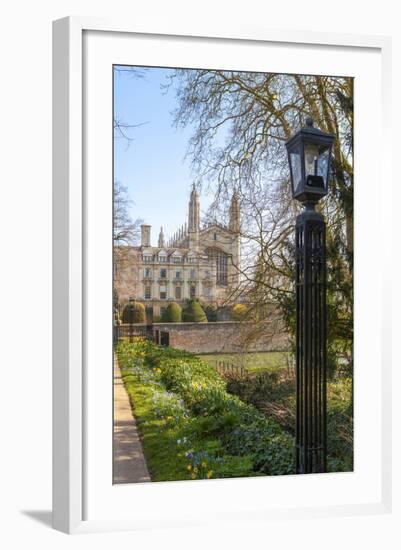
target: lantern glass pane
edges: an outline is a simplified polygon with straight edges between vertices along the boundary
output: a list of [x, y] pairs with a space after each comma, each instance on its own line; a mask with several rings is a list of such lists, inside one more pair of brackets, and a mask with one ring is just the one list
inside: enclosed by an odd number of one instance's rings
[[305, 174], [306, 178], [309, 176], [315, 176], [319, 175], [318, 170], [319, 146], [314, 144], [305, 144]]
[[302, 186], [302, 179], [301, 158], [299, 152], [291, 152], [290, 155], [291, 164], [292, 180], [293, 188], [295, 194], [299, 187]]
[[325, 149], [321, 148], [321, 150], [318, 159], [318, 175], [322, 177], [324, 182], [324, 186], [327, 187], [327, 179], [328, 175], [329, 163], [330, 150], [327, 146]]

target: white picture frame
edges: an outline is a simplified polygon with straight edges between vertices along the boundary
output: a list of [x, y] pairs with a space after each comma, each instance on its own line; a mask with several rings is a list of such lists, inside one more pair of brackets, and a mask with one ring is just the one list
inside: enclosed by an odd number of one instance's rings
[[[227, 29], [167, 28], [142, 28], [140, 24], [79, 17], [69, 17], [54, 22], [53, 47], [53, 344], [53, 528], [69, 533], [123, 529], [137, 529], [152, 525], [186, 525], [212, 520], [207, 513], [204, 518], [182, 514], [176, 496], [166, 517], [151, 517], [146, 511], [147, 501], [157, 496], [168, 500], [173, 493], [185, 496], [196, 490], [196, 499], [200, 502], [219, 487], [216, 483], [147, 484], [136, 488], [145, 508], [141, 517], [117, 517], [107, 513], [107, 507], [100, 508], [96, 517], [88, 517], [88, 477], [100, 474], [85, 461], [91, 424], [87, 409], [87, 353], [88, 349], [87, 310], [84, 306], [88, 289], [85, 271], [88, 261], [88, 240], [85, 235], [90, 230], [85, 203], [89, 198], [84, 183], [86, 176], [85, 155], [89, 154], [84, 139], [85, 104], [83, 59], [86, 54], [84, 35], [89, 32], [112, 40], [138, 36], [154, 42], [168, 37], [205, 44], [217, 41], [250, 46], [268, 44], [303, 48], [313, 52], [315, 48], [337, 48], [350, 55], [360, 51], [374, 52], [380, 66], [380, 91], [375, 106], [384, 148], [389, 139], [391, 75], [390, 71], [391, 41], [386, 37], [365, 36], [262, 29]], [[391, 370], [389, 316], [383, 316], [380, 332], [380, 367], [376, 384], [377, 402], [380, 412], [375, 443], [378, 447], [376, 498], [350, 499], [326, 501], [320, 505], [298, 502], [290, 506], [282, 502], [267, 509], [255, 498], [253, 519], [261, 521], [270, 517], [311, 517], [316, 514], [341, 515], [388, 512], [391, 508], [391, 399]], [[390, 261], [390, 243], [386, 242], [378, 284], [382, 294], [376, 303], [381, 312], [390, 302], [386, 269]], [[232, 498], [239, 486], [256, 494], [258, 480], [224, 480], [227, 500]], [[378, 160], [379, 182], [391, 181], [389, 164]], [[319, 491], [319, 476], [306, 482], [312, 491]], [[382, 233], [391, 221], [380, 211]], [[269, 483], [279, 488], [283, 480], [276, 478]], [[231, 520], [235, 521], [235, 501], [231, 510]], [[305, 72], [304, 65], [300, 62], [299, 72]], [[368, 211], [370, 203], [360, 208]], [[248, 518], [241, 509], [242, 520]], [[109, 427], [104, 427], [111, 439]], [[378, 194], [383, 186], [377, 185]]]

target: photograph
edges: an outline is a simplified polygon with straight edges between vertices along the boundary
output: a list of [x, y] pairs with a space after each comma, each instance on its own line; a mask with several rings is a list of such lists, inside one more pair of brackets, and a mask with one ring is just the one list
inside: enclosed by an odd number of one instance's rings
[[[38, 1], [18, 0], [5, 4], [1, 37], [4, 55], [3, 122], [3, 257], [4, 367], [16, 374], [14, 387], [2, 391], [3, 419], [2, 548], [87, 549], [89, 537], [99, 550], [115, 546], [145, 550], [238, 550], [271, 547], [302, 550], [400, 549], [401, 497], [397, 466], [401, 459], [401, 401], [396, 398], [401, 376], [397, 336], [398, 309], [398, 208], [401, 189], [398, 174], [399, 113], [400, 19], [395, 7], [341, 1], [323, 7], [312, 0], [277, 3], [251, 0], [247, 5], [225, 0], [183, 5], [182, 0], [144, 2]], [[29, 329], [22, 334], [21, 318], [29, 318]], [[21, 315], [20, 301], [31, 310]]]
[[353, 152], [354, 78], [343, 76], [252, 72], [236, 70], [112, 65], [113, 96], [110, 146], [113, 150], [113, 176], [110, 186], [113, 198], [113, 286], [110, 290], [110, 322], [113, 346], [113, 484], [353, 472], [353, 430], [353, 293]]

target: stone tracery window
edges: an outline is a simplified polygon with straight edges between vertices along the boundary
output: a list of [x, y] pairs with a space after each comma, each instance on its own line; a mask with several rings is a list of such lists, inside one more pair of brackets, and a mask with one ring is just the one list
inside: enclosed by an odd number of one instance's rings
[[227, 286], [228, 282], [228, 255], [219, 249], [215, 248], [210, 248], [206, 250], [208, 258], [214, 260], [216, 265], [216, 284], [220, 286]]

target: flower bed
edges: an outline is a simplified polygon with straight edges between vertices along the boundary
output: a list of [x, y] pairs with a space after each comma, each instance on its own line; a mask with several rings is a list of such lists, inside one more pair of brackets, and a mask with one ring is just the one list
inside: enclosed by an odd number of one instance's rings
[[252, 406], [246, 404], [226, 391], [225, 382], [214, 369], [191, 353], [170, 348], [160, 348], [147, 341], [139, 340], [132, 344], [121, 342], [116, 349], [124, 383], [131, 400], [142, 438], [146, 457], [153, 480], [196, 479], [288, 474], [293, 473], [293, 439], [275, 420], [265, 417]]

